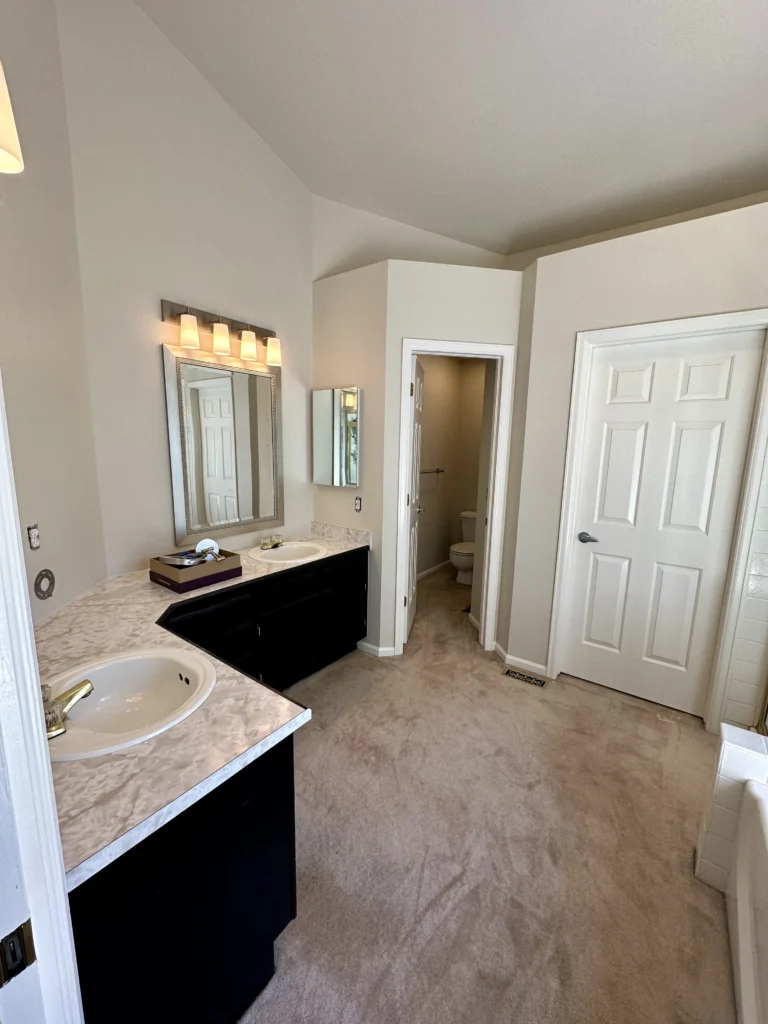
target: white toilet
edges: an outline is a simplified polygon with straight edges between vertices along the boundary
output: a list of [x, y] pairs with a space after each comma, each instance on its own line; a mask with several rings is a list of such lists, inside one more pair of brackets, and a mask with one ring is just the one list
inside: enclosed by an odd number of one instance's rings
[[471, 585], [475, 546], [474, 541], [475, 537], [476, 511], [468, 510], [460, 513], [463, 541], [451, 545], [449, 557], [451, 564], [458, 570], [456, 582], [462, 584]]

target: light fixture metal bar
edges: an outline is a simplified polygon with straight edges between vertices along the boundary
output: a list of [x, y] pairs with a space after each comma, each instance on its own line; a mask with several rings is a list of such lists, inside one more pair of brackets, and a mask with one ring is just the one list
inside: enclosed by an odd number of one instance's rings
[[179, 325], [181, 313], [188, 313], [197, 317], [199, 328], [211, 332], [213, 323], [225, 323], [230, 331], [238, 335], [244, 330], [251, 330], [259, 337], [264, 339], [276, 336], [276, 332], [268, 329], [228, 317], [184, 305], [163, 299], [161, 303], [161, 318], [163, 322]]

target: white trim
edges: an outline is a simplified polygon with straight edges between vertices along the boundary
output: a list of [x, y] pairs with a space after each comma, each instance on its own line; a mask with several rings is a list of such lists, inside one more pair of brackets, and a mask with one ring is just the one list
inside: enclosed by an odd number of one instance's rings
[[53, 784], [44, 727], [36, 653], [7, 430], [2, 385], [0, 380], [0, 534], [5, 539], [0, 548], [0, 727], [6, 762], [9, 793], [14, 810], [26, 894], [33, 928], [45, 1017], [48, 1024], [82, 1024], [83, 1019]]
[[480, 631], [480, 625], [477, 619], [473, 616], [471, 612], [468, 615], [468, 620], [470, 623], [476, 630]]
[[446, 566], [450, 564], [450, 560], [447, 560], [433, 567], [423, 571], [417, 574], [417, 580], [420, 580], [439, 571]]
[[[768, 329], [768, 308], [578, 333], [577, 337], [562, 501], [546, 674], [553, 679], [562, 671], [562, 651], [566, 601], [569, 587], [569, 573], [575, 526], [575, 513], [586, 421], [589, 377], [594, 349], [599, 347], [693, 336], [713, 335], [741, 330]], [[753, 416], [753, 423], [732, 545], [730, 562], [704, 718], [708, 730], [716, 733], [723, 718], [728, 670], [735, 632], [741, 593], [743, 588], [759, 491], [763, 459], [768, 439], [768, 355], [764, 346], [763, 360]]]
[[481, 597], [479, 641], [486, 650], [494, 650], [500, 586], [515, 367], [516, 346], [493, 343], [440, 341], [404, 338], [402, 354], [399, 450], [396, 583], [395, 590], [395, 655], [402, 655], [407, 629], [407, 616], [402, 597], [407, 591], [409, 520], [406, 501], [410, 468], [412, 423], [410, 389], [416, 354], [424, 354], [497, 360], [498, 370], [496, 374], [489, 471], [488, 511]]
[[378, 657], [390, 657], [395, 656], [396, 652], [394, 647], [382, 647], [376, 646], [365, 641], [360, 641], [357, 645], [358, 649], [370, 655]]
[[549, 678], [547, 675], [547, 666], [514, 656], [509, 654], [497, 643], [495, 646], [495, 652], [499, 656], [506, 666], [515, 668], [523, 672]]

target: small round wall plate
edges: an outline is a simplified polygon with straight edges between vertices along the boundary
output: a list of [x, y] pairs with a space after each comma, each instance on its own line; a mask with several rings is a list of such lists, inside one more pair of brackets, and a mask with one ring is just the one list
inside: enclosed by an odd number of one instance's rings
[[39, 600], [45, 600], [51, 597], [54, 593], [56, 582], [54, 573], [49, 569], [43, 569], [37, 575], [34, 582], [34, 591]]

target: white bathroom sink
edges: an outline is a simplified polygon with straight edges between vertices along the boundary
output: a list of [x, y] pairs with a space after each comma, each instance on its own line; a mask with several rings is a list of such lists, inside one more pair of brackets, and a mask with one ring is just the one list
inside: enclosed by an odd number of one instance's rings
[[67, 732], [48, 741], [51, 761], [77, 760], [111, 753], [144, 741], [176, 725], [197, 709], [211, 693], [216, 681], [216, 671], [212, 662], [198, 653], [172, 648], [157, 647], [132, 651], [127, 654], [82, 664], [48, 681], [54, 698], [83, 679], [89, 679], [93, 685], [93, 693], [75, 703], [65, 719]]
[[302, 541], [284, 542], [280, 547], [264, 550], [257, 547], [251, 549], [249, 553], [255, 560], [268, 563], [285, 565], [290, 564], [298, 564], [324, 556], [327, 552], [327, 548], [323, 545], [315, 542]]

